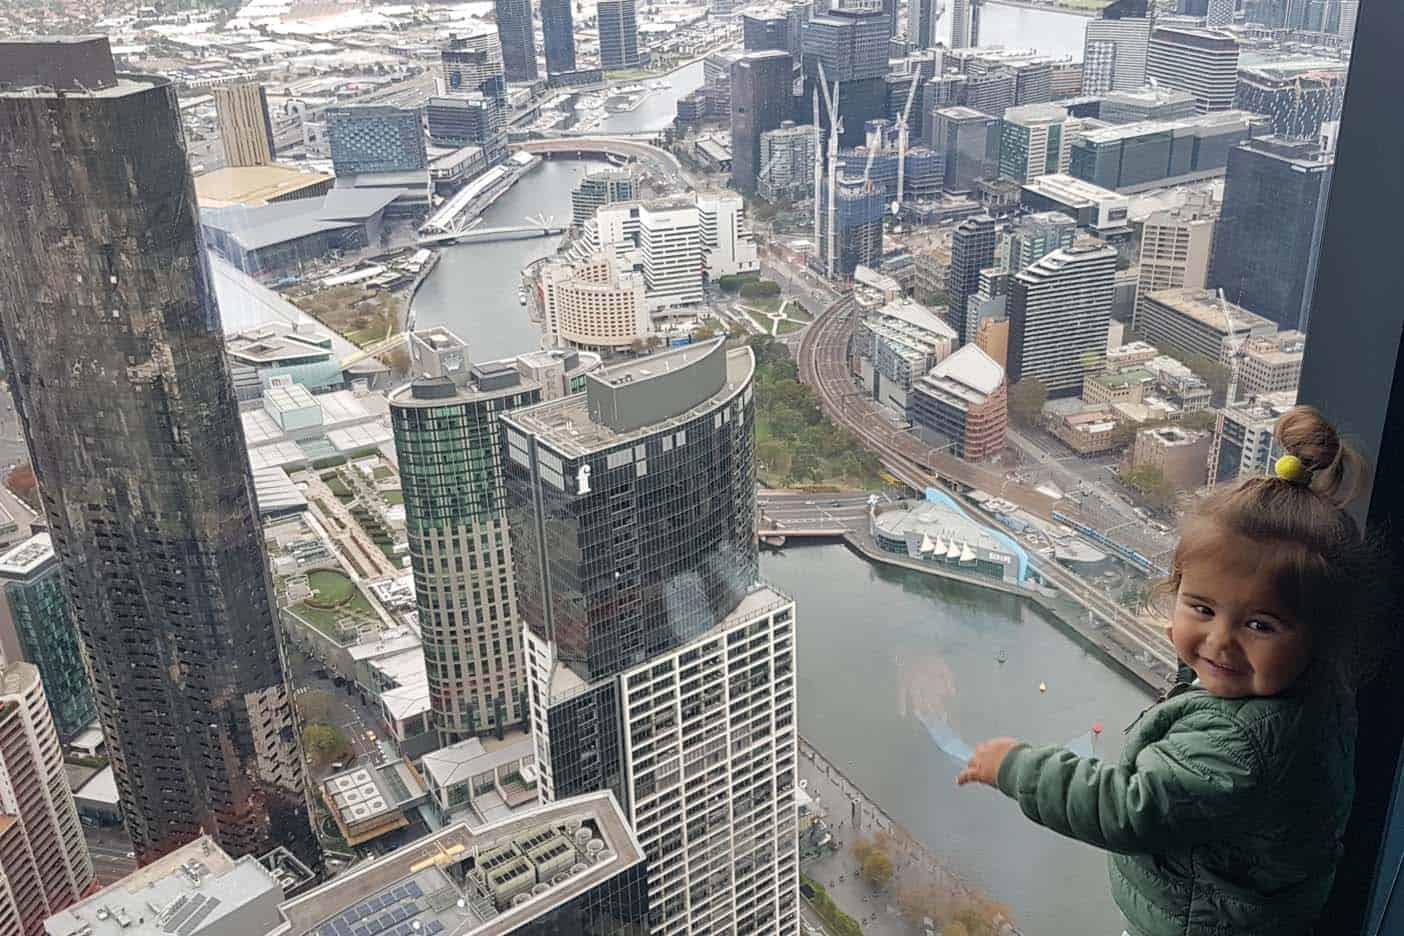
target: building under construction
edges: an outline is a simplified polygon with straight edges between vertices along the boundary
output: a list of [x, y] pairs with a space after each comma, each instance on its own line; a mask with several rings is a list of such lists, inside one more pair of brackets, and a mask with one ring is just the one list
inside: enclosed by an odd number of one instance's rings
[[883, 242], [883, 218], [887, 203], [884, 189], [877, 184], [865, 182], [861, 177], [849, 177], [844, 174], [844, 167], [840, 163], [837, 188], [834, 194], [834, 225], [837, 234], [836, 242], [831, 245], [828, 233], [828, 212], [821, 213], [821, 242], [826, 260], [829, 247], [833, 248], [833, 278], [851, 279], [858, 265], [875, 266], [882, 254]]

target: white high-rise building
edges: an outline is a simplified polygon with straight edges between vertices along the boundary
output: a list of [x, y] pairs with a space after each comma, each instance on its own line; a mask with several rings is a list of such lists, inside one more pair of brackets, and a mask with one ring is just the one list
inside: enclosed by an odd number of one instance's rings
[[814, 151], [816, 143], [813, 125], [795, 125], [786, 121], [781, 127], [762, 134], [760, 144], [760, 169], [757, 179], [757, 193], [773, 204], [794, 202], [812, 195], [814, 183]]
[[44, 919], [72, 905], [93, 885], [94, 873], [66, 774], [62, 754], [37, 667], [17, 661], [0, 667], [0, 933], [29, 934], [41, 932]]
[[1145, 84], [1152, 23], [1148, 18], [1128, 18], [1124, 19], [1090, 19], [1086, 25], [1082, 81], [1082, 94], [1102, 94], [1112, 91], [1130, 91], [1140, 88]]
[[974, 48], [978, 46], [979, 18], [979, 0], [950, 0], [949, 13], [951, 20], [951, 34], [950, 49]]
[[643, 262], [643, 272], [650, 309], [658, 310], [698, 303], [702, 298], [702, 249], [700, 216], [696, 201], [688, 197], [648, 202], [639, 210], [639, 247]]
[[1174, 26], [1158, 26], [1152, 31], [1146, 70], [1147, 77], [1166, 87], [1194, 94], [1198, 113], [1233, 109], [1237, 89], [1240, 46], [1232, 34], [1219, 30]]
[[643, 276], [631, 270], [619, 270], [620, 261], [611, 253], [599, 252], [577, 263], [554, 261], [544, 264], [538, 277], [543, 303], [543, 329], [550, 344], [560, 347], [606, 351], [626, 349], [654, 335]]
[[744, 227], [745, 205], [741, 194], [730, 192], [699, 193], [696, 200], [698, 212], [704, 267], [709, 277], [714, 280], [722, 276], [759, 271], [760, 265], [757, 245], [751, 232]]
[[1137, 309], [1152, 292], [1180, 287], [1201, 288], [1206, 287], [1214, 233], [1219, 207], [1207, 197], [1175, 208], [1156, 212], [1147, 217], [1143, 225], [1137, 284]]
[[1103, 371], [1116, 271], [1117, 250], [1101, 241], [1093, 241], [1054, 251], [1012, 278], [1007, 306], [1010, 325], [1008, 371], [1011, 384], [1031, 377], [1041, 381], [1051, 397], [1081, 395], [1085, 376]]

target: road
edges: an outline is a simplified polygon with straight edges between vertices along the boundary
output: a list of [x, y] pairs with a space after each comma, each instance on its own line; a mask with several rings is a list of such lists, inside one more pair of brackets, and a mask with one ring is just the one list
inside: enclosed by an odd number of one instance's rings
[[85, 826], [83, 831], [97, 880], [101, 886], [107, 886], [125, 877], [137, 869], [137, 863], [132, 856], [132, 845], [123, 827], [94, 828]]
[[7, 382], [0, 380], [0, 477], [8, 473], [10, 466], [29, 461], [29, 456], [23, 434]]
[[[871, 400], [855, 389], [844, 358], [858, 309], [853, 299], [843, 299], [826, 309], [804, 333], [798, 355], [800, 379], [815, 389], [825, 412], [877, 454], [898, 477], [918, 488], [947, 481], [989, 492], [1011, 502], [1035, 516], [1053, 523], [1053, 507], [1074, 519], [1089, 522], [1096, 517], [1085, 517], [1078, 507], [1012, 481], [1010, 477], [980, 465], [970, 463], [935, 448], [881, 418]], [[1054, 561], [1039, 562], [1034, 556], [1034, 568], [1049, 582], [1080, 603], [1119, 634], [1148, 665], [1158, 662], [1173, 672], [1174, 657], [1159, 626], [1138, 617]]]
[[[869, 494], [821, 495], [764, 490], [757, 495], [761, 515], [771, 522], [763, 528], [783, 531], [787, 529], [867, 530]], [[885, 495], [880, 495], [880, 500], [885, 503], [892, 501]]]
[[[380, 711], [370, 698], [363, 705], [361, 692], [351, 683], [339, 688], [331, 678], [318, 675], [324, 671], [319, 661], [304, 654], [294, 646], [288, 645], [288, 654], [295, 699], [311, 691], [325, 691], [330, 697], [331, 721], [344, 732], [352, 748], [357, 763], [383, 763], [386, 757], [378, 742], [388, 736]], [[329, 768], [313, 772], [317, 779], [336, 770]]]

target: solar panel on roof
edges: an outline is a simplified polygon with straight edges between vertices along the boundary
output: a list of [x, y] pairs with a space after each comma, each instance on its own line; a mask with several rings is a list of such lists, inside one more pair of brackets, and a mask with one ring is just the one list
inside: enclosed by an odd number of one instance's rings
[[358, 926], [353, 931], [354, 936], [370, 936], [370, 932], [368, 928], [364, 926]]
[[409, 891], [408, 895], [417, 898], [423, 896], [423, 892], [417, 881], [414, 881], [407, 885]]
[[444, 924], [438, 920], [434, 920], [428, 925], [427, 930], [428, 936], [432, 936], [444, 930], [445, 928]]
[[205, 901], [178, 930], [179, 936], [191, 936], [199, 925], [212, 913], [221, 902], [219, 898], [208, 895]]

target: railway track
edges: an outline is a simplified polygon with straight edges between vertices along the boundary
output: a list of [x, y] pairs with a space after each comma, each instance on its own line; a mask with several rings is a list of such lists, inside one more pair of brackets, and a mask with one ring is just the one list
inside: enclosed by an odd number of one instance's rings
[[[933, 483], [945, 479], [994, 494], [1051, 523], [1055, 498], [1010, 482], [1002, 474], [933, 449], [907, 433], [891, 426], [876, 412], [875, 406], [854, 388], [844, 360], [857, 304], [849, 297], [832, 304], [803, 335], [798, 352], [799, 378], [816, 391], [825, 413], [848, 430], [906, 480]], [[1173, 669], [1176, 662], [1160, 628], [1128, 612], [1116, 602], [1055, 562], [1033, 560], [1037, 571], [1122, 636], [1134, 650]], [[1060, 506], [1061, 513], [1080, 518], [1080, 510]]]

